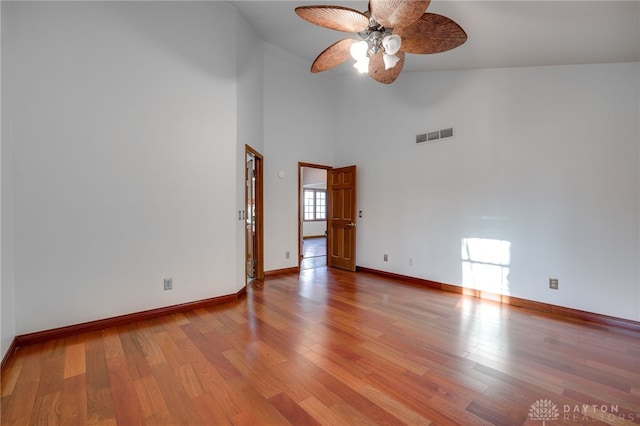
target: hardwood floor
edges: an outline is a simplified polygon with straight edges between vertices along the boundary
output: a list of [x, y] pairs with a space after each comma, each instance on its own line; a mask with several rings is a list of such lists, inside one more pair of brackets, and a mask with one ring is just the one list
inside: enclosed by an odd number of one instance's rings
[[315, 237], [311, 238], [305, 238], [303, 241], [303, 258], [300, 265], [300, 269], [308, 269], [321, 267], [325, 267], [327, 264], [327, 244], [326, 237]]
[[640, 424], [640, 336], [636, 333], [562, 319], [493, 302], [409, 285], [367, 273], [354, 273], [318, 268], [268, 279], [263, 285], [254, 282], [241, 302], [190, 311], [20, 348], [2, 372], [1, 425], [71, 424], [76, 425], [206, 425], [427, 424], [566, 425]]

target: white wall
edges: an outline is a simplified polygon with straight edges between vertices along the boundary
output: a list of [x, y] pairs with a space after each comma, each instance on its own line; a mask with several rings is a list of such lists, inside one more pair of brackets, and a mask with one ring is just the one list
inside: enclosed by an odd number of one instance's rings
[[[309, 64], [294, 57], [272, 45], [264, 44], [264, 126], [265, 184], [265, 271], [295, 267], [299, 264], [296, 258], [298, 251], [298, 183], [297, 179], [298, 161], [331, 166], [335, 117], [334, 108], [337, 92], [326, 76], [309, 73]], [[285, 171], [284, 179], [279, 178], [278, 171]], [[287, 251], [291, 254], [288, 260], [285, 255]]]
[[[261, 42], [253, 30], [241, 15], [237, 14], [236, 32], [237, 104], [237, 162], [239, 166], [236, 175], [237, 207], [235, 211], [246, 210], [245, 199], [245, 167], [246, 163], [245, 152], [245, 145], [249, 145], [260, 153], [264, 153], [263, 128], [263, 74]], [[245, 219], [237, 221], [236, 232], [236, 273], [238, 277], [243, 277], [242, 282], [244, 286], [246, 277], [245, 246]]]
[[[1, 101], [0, 106], [0, 135], [2, 142], [0, 148], [0, 232], [0, 342], [0, 358], [4, 357], [15, 335], [15, 312], [14, 297], [15, 289], [13, 277], [13, 216], [12, 161], [12, 145], [8, 143], [11, 125], [2, 93], [5, 92], [5, 74], [1, 72], [3, 62], [0, 54], [0, 97]], [[3, 43], [4, 17], [0, 6], [0, 43]]]
[[325, 235], [326, 229], [326, 221], [304, 221], [303, 224], [303, 237], [316, 237]]
[[[218, 2], [3, 2], [3, 117], [11, 117], [11, 133], [3, 132], [2, 146], [13, 146], [14, 253], [16, 334], [20, 334], [233, 293], [243, 285], [243, 277], [237, 277], [238, 227], [236, 212], [238, 194], [237, 185], [220, 185], [237, 175], [236, 43], [218, 43], [220, 33], [234, 38], [237, 13], [230, 5]], [[173, 277], [173, 291], [162, 291], [164, 277]]]
[[[639, 236], [640, 199], [639, 166], [639, 63], [422, 73], [404, 73], [391, 87], [349, 77], [342, 80], [335, 149], [335, 165], [358, 164], [358, 209], [365, 213], [358, 225], [358, 265], [457, 285], [474, 287], [527, 299], [640, 321]], [[455, 126], [455, 139], [431, 144], [415, 145], [415, 134]], [[463, 242], [475, 245], [474, 260], [474, 274], [464, 274]], [[379, 116], [372, 118], [370, 109], [352, 106], [380, 104]], [[559, 291], [548, 290], [548, 278], [559, 278]], [[479, 272], [487, 267], [497, 273], [485, 281]], [[383, 262], [383, 254], [389, 254], [389, 262]], [[504, 267], [485, 265], [502, 262]]]
[[325, 169], [308, 167], [302, 167], [302, 178], [301, 176], [303, 186], [311, 186], [315, 188], [326, 188], [327, 178], [327, 172]]

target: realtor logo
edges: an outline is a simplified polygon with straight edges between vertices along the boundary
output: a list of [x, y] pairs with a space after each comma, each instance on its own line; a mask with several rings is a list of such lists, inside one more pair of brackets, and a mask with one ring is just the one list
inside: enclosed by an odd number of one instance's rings
[[545, 399], [541, 399], [532, 404], [529, 410], [529, 414], [528, 415], [530, 419], [535, 420], [542, 421], [543, 426], [545, 426], [546, 421], [550, 421], [557, 420], [560, 414], [556, 405], [550, 400]]
[[561, 409], [552, 401], [548, 399], [541, 399], [530, 405], [528, 416], [531, 420], [538, 421], [542, 421], [542, 425], [545, 426], [547, 421], [559, 421], [563, 423], [574, 422], [581, 424], [594, 421], [615, 424], [631, 422], [638, 422], [640, 419], [640, 413], [629, 412], [627, 411], [620, 412], [620, 407], [616, 404], [609, 405], [605, 404], [576, 404], [572, 405], [566, 404], [562, 405]]

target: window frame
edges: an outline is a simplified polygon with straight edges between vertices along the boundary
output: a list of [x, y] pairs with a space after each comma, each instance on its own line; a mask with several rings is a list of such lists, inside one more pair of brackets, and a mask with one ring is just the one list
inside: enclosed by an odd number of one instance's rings
[[[327, 220], [327, 189], [303, 188], [303, 222], [323, 222]], [[307, 192], [313, 193], [313, 219], [307, 219], [307, 207], [311, 207], [307, 203]], [[317, 194], [321, 192], [324, 196], [324, 202], [322, 206], [324, 209], [324, 217], [318, 219], [318, 199]]]

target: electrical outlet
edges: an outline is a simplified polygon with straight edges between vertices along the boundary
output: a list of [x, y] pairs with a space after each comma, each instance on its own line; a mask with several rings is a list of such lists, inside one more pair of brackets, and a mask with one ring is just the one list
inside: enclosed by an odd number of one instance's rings
[[164, 290], [172, 290], [172, 278], [165, 278], [164, 281]]
[[286, 251], [285, 254], [285, 258], [288, 259], [290, 258], [290, 251]]
[[384, 254], [383, 259], [385, 262], [388, 261], [388, 254]]
[[550, 278], [549, 281], [549, 288], [551, 289], [558, 290], [559, 288], [559, 280], [555, 278]]
[[413, 266], [413, 258], [410, 257], [408, 260], [408, 262], [409, 266]]

